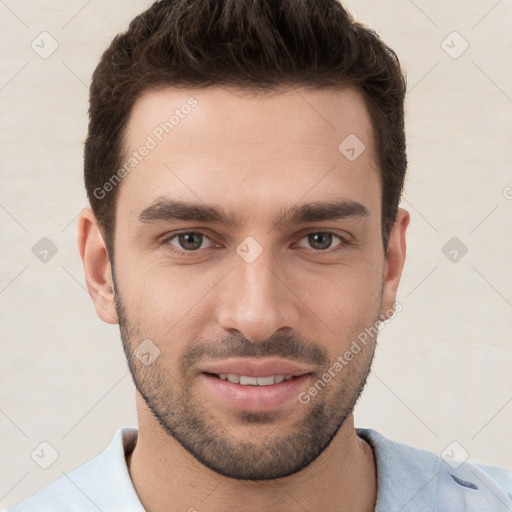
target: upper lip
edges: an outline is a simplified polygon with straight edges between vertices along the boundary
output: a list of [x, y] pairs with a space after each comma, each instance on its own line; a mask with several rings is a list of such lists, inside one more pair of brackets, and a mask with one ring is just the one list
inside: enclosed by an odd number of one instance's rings
[[311, 373], [312, 369], [307, 365], [302, 365], [288, 360], [272, 358], [258, 359], [253, 359], [235, 358], [206, 364], [200, 367], [200, 371], [204, 373], [221, 374], [229, 374], [253, 377], [266, 377], [276, 375], [287, 375], [298, 376]]

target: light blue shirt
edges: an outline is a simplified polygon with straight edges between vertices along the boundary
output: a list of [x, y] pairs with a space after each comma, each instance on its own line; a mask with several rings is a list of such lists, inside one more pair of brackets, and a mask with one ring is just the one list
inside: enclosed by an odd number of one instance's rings
[[[433, 453], [392, 441], [372, 429], [356, 429], [358, 435], [366, 440], [373, 448], [377, 467], [377, 500], [375, 512], [512, 512], [512, 473], [503, 469], [466, 462], [462, 463], [448, 462]], [[81, 466], [43, 488], [7, 512], [144, 512], [130, 477], [126, 463], [125, 454], [131, 452], [137, 443], [137, 427], [123, 427], [117, 431], [110, 445], [100, 454]]]

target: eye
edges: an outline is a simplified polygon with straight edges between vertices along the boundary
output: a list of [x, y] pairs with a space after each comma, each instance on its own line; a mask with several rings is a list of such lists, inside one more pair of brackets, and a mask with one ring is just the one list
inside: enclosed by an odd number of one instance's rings
[[[314, 232], [316, 233], [311, 233], [302, 238], [301, 240], [306, 240], [307, 242], [313, 249], [322, 251], [347, 243], [341, 236], [334, 233], [328, 232]], [[338, 243], [333, 246], [333, 239], [337, 239]]]
[[205, 241], [210, 239], [206, 235], [200, 232], [182, 232], [173, 235], [165, 241], [174, 247], [176, 247], [179, 253], [181, 251], [192, 252], [207, 248], [204, 244]]

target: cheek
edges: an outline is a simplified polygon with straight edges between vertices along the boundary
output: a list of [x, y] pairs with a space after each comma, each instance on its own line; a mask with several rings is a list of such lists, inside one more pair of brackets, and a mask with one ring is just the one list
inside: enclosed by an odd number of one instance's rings
[[382, 269], [374, 262], [370, 265], [362, 265], [346, 266], [335, 271], [331, 268], [328, 272], [303, 274], [301, 281], [301, 286], [299, 295], [307, 306], [310, 322], [315, 322], [321, 330], [327, 337], [333, 340], [331, 345], [339, 352], [369, 326], [374, 325], [380, 314], [382, 283]]
[[212, 272], [191, 272], [189, 266], [189, 271], [185, 272], [181, 269], [167, 265], [154, 265], [148, 268], [138, 264], [131, 267], [142, 271], [128, 273], [123, 288], [123, 297], [130, 319], [136, 323], [139, 334], [155, 341], [163, 352], [170, 353], [180, 353], [190, 340], [199, 339], [200, 334], [204, 329], [204, 323], [211, 320], [204, 308], [207, 302], [204, 300], [211, 288], [215, 285], [216, 277]]

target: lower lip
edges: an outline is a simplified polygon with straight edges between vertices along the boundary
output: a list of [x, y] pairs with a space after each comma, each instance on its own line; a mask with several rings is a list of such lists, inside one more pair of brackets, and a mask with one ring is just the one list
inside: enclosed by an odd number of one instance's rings
[[310, 377], [310, 374], [299, 376], [287, 381], [267, 386], [256, 386], [235, 384], [206, 373], [202, 373], [201, 376], [202, 381], [213, 394], [231, 407], [241, 410], [257, 412], [269, 411], [277, 408], [285, 404], [290, 401], [297, 401], [299, 393], [305, 389], [306, 384]]

